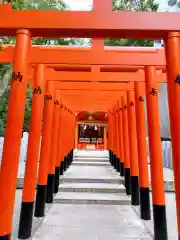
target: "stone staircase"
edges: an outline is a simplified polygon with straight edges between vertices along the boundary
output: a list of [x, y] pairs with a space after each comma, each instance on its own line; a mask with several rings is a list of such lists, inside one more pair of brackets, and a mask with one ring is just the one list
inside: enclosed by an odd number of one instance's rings
[[54, 199], [54, 203], [73, 204], [94, 204], [117, 205], [130, 205], [130, 197], [125, 194], [124, 181], [116, 171], [112, 167], [109, 162], [109, 158], [108, 153], [104, 156], [92, 156], [91, 152], [87, 151], [91, 157], [88, 156], [78, 155], [78, 151], [74, 156], [74, 160], [72, 164], [61, 179], [61, 182], [59, 187], [59, 191], [56, 195]]
[[33, 235], [32, 240], [40, 240], [44, 239], [48, 240], [65, 239], [72, 240], [76, 239], [81, 240], [115, 240], [119, 239], [126, 240], [152, 240], [152, 238], [137, 213], [136, 214], [131, 205], [130, 197], [126, 195], [123, 180], [110, 164], [108, 160], [108, 152], [78, 151], [74, 155], [74, 160], [71, 165], [60, 179], [59, 191], [54, 196], [54, 202], [51, 208], [48, 212], [42, 223], [38, 228]]
[[[102, 184], [102, 191], [105, 191], [104, 187], [105, 188], [109, 186], [112, 190], [106, 190], [109, 192], [113, 191], [113, 186], [107, 185], [105, 184], [114, 184], [114, 188], [115, 187], [123, 180], [119, 176], [111, 166], [109, 162], [109, 159], [108, 152], [98, 151], [102, 153], [98, 155], [97, 156], [97, 151], [91, 151], [87, 150], [89, 151], [75, 151], [73, 164], [71, 166], [65, 174], [63, 178], [61, 180], [64, 186], [65, 183], [73, 184], [74, 183], [92, 183], [96, 184], [101, 183], [104, 183], [104, 185]], [[105, 177], [105, 179], [96, 179], [95, 175], [92, 179], [91, 176], [86, 174], [86, 178], [84, 179], [83, 179], [78, 176], [76, 176], [72, 178], [72, 172], [76, 172], [78, 168], [78, 173], [76, 174], [81, 174], [79, 168], [82, 168], [83, 166], [86, 172], [89, 168], [90, 171], [94, 171], [94, 169], [98, 169], [101, 171], [102, 169], [106, 169], [108, 171]], [[173, 172], [171, 169], [165, 168], [163, 169], [164, 175], [164, 186], [165, 192], [174, 192], [174, 179]], [[24, 180], [25, 162], [20, 162], [19, 166], [19, 170], [17, 182], [17, 189], [22, 189]], [[149, 166], [149, 185], [151, 191], [151, 187], [150, 164]], [[68, 185], [68, 190], [66, 187], [65, 189], [67, 193], [67, 190], [72, 191], [70, 185]], [[76, 189], [77, 186], [78, 190], [79, 188], [76, 184], [76, 186], [73, 185], [72, 189]], [[111, 173], [117, 177], [112, 179], [111, 178]], [[62, 186], [60, 191], [64, 191]], [[92, 186], [91, 184], [90, 191], [92, 191]], [[98, 189], [101, 187], [99, 185]], [[88, 186], [87, 188], [86, 192], [87, 190], [88, 192]], [[82, 190], [80, 191], [86, 191], [84, 190], [80, 189]], [[112, 169], [110, 170], [107, 169]]]

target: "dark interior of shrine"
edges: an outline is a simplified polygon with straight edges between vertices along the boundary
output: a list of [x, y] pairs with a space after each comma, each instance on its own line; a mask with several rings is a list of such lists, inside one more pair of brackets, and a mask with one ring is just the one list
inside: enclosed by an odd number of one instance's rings
[[98, 125], [86, 124], [79, 124], [79, 142], [82, 143], [80, 142], [87, 143], [101, 143], [103, 142], [104, 134], [103, 127]]

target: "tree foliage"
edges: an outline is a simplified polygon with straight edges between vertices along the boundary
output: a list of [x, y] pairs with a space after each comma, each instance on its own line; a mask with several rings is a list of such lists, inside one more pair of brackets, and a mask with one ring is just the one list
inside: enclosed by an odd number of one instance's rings
[[113, 10], [118, 11], [136, 11], [134, 12], [143, 11], [145, 12], [150, 11], [157, 11], [158, 6], [155, 2], [154, 0], [113, 0]]
[[[0, 64], [0, 136], [3, 136], [5, 127], [7, 111], [8, 107], [8, 102], [10, 85], [10, 81], [12, 73], [12, 69], [11, 64]], [[7, 3], [11, 3], [14, 10], [15, 9], [22, 9], [20, 10], [29, 9], [41, 9], [46, 10], [51, 9], [62, 10], [66, 8], [68, 8], [67, 7], [63, 1], [64, 0], [10, 0], [12, 1], [6, 0], [0, 1], [5, 4]], [[77, 40], [73, 39], [53, 39], [43, 38], [39, 37], [41, 38], [33, 38], [32, 40], [32, 44], [37, 45], [64, 45], [75, 44]], [[24, 120], [23, 131], [28, 131], [31, 112], [32, 96], [32, 91], [28, 86], [27, 91], [27, 93], [25, 109]], [[11, 37], [5, 37], [7, 36], [0, 38], [0, 45], [5, 44], [15, 44], [15, 38]]]
[[[142, 11], [157, 11], [158, 6], [155, 2], [154, 0], [113, 0], [113, 10], [116, 11], [131, 11], [135, 12]], [[152, 46], [154, 45], [154, 41], [150, 40], [140, 39], [106, 39], [105, 41], [105, 45], [116, 46]]]
[[[3, 136], [5, 125], [8, 105], [9, 87], [10, 89], [9, 82], [10, 82], [12, 69], [10, 64], [0, 64], [0, 136]], [[63, 0], [0, 0], [0, 3], [12, 3], [13, 9], [22, 9], [20, 10], [29, 9], [41, 9], [46, 10], [50, 9], [59, 10], [68, 9], [68, 7]], [[154, 2], [154, 0], [113, 0], [113, 7], [114, 11], [157, 11], [157, 6]], [[53, 39], [37, 37], [32, 39], [32, 44], [39, 45], [72, 45], [74, 44], [79, 45], [83, 45], [83, 40], [71, 39], [61, 39], [63, 38]], [[118, 46], [116, 45], [125, 46], [152, 46], [154, 41], [145, 40], [139, 39], [141, 40], [131, 39], [105, 39], [105, 45]], [[27, 95], [25, 109], [24, 122], [23, 131], [28, 131], [28, 127], [31, 113], [32, 95], [32, 91], [29, 87], [27, 90]], [[5, 36], [0, 38], [0, 46], [3, 44], [15, 44], [15, 38]]]
[[9, 91], [9, 87], [8, 87], [3, 94], [3, 95], [0, 96], [0, 136], [3, 136], [4, 134], [5, 125], [6, 121], [6, 117], [8, 106], [8, 101]]

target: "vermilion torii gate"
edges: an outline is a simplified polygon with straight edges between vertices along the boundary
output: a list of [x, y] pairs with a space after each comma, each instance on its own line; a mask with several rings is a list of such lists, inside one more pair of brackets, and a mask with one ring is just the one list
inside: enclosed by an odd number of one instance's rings
[[[24, 185], [22, 206], [19, 233], [20, 238], [29, 237], [31, 234], [32, 215], [27, 217], [27, 212], [25, 206], [30, 203], [33, 203], [34, 201], [33, 195], [31, 193], [31, 200], [24, 197], [27, 193], [35, 191], [35, 184], [29, 184], [29, 181], [32, 181], [32, 177], [36, 182], [35, 174], [37, 166], [37, 153], [34, 153], [34, 158], [31, 152], [29, 151], [27, 152], [27, 164]], [[55, 158], [51, 159], [48, 175], [47, 190], [47, 198], [42, 200], [42, 183], [38, 185], [36, 200], [35, 217], [41, 217], [44, 215], [45, 199], [47, 203], [51, 203], [53, 200], [53, 179], [55, 176], [55, 192], [59, 191], [58, 190], [59, 182], [59, 172], [63, 173], [62, 170], [62, 161], [61, 164], [61, 168], [59, 168], [60, 163], [55, 161]], [[57, 82], [53, 81], [47, 81], [48, 87], [44, 95], [50, 99], [48, 100], [53, 100], [53, 96], [55, 96], [56, 107], [57, 107], [59, 101], [59, 94], [63, 100], [65, 95], [60, 92], [64, 92], [62, 83]], [[57, 114], [53, 118], [54, 123], [48, 126], [48, 132], [52, 132], [51, 138], [53, 146], [56, 145], [56, 140], [58, 136], [57, 118], [58, 113], [56, 109]], [[37, 95], [39, 90], [44, 88], [40, 85], [45, 83], [45, 78], [40, 84], [39, 80], [42, 74], [39, 70], [45, 65], [41, 64], [37, 66], [34, 83], [34, 89], [38, 90], [34, 92]], [[88, 89], [91, 91], [95, 90], [98, 91], [98, 95], [104, 96], [106, 98], [108, 93], [107, 88], [104, 84], [92, 84], [92, 88]], [[52, 122], [52, 109], [53, 105], [51, 105], [51, 110], [49, 105], [49, 108], [46, 108], [47, 118], [45, 123], [44, 121], [44, 125], [47, 126], [47, 121]], [[119, 91], [126, 91], [129, 89], [134, 89], [132, 84], [119, 84]], [[81, 101], [85, 100], [87, 96], [82, 94], [83, 86], [82, 89], [78, 89], [78, 83], [75, 90], [74, 88], [73, 92], [79, 93], [81, 97]], [[45, 132], [43, 132], [43, 137], [42, 141], [46, 143], [46, 147], [42, 148], [41, 151], [48, 148], [48, 138], [46, 136]], [[116, 99], [118, 99], [119, 95], [118, 88], [116, 90], [116, 94], [109, 99], [108, 99], [111, 103]], [[29, 146], [34, 139], [33, 134], [38, 129], [29, 128], [32, 135], [32, 140], [29, 138], [28, 151]], [[98, 103], [98, 99], [95, 94], [92, 102], [96, 100], [96, 106]], [[43, 159], [43, 153], [40, 156], [40, 166]], [[55, 156], [55, 149], [54, 152], [52, 151], [49, 156]], [[107, 109], [109, 103], [107, 102], [103, 109]], [[65, 91], [73, 91], [67, 89], [68, 87], [64, 85]], [[53, 92], [53, 87], [56, 91], [56, 96]], [[39, 170], [39, 177], [41, 174], [41, 167]], [[46, 185], [44, 181], [43, 187], [45, 188]], [[72, 87], [70, 84], [69, 88], [72, 89]], [[99, 103], [100, 110], [102, 107]], [[109, 89], [109, 91], [113, 91], [113, 89]], [[38, 74], [41, 74], [39, 77], [38, 78]], [[97, 90], [99, 85], [99, 91]], [[36, 118], [35, 114], [33, 118]], [[60, 143], [58, 142], [58, 148]], [[30, 154], [31, 158], [28, 158]], [[48, 156], [47, 150], [46, 155]], [[56, 162], [56, 167], [54, 166]], [[69, 96], [71, 97], [71, 93]], [[116, 89], [117, 85], [116, 83]], [[114, 91], [115, 93], [115, 87]], [[35, 144], [38, 145], [38, 143]], [[66, 169], [66, 163], [65, 166]], [[31, 166], [34, 165], [34, 167]]]
[[[105, 93], [105, 89], [107, 92], [107, 88], [106, 84], [98, 83], [90, 83], [88, 87], [86, 82], [86, 88], [89, 87], [89, 91], [93, 91], [94, 90], [98, 91], [98, 94], [99, 96], [102, 91], [104, 97], [106, 98], [107, 93]], [[115, 87], [116, 87], [116, 92], [118, 89], [118, 85], [121, 91], [125, 91], [129, 89], [129, 90], [133, 90], [134, 89], [132, 84], [126, 84], [120, 83], [122, 84], [114, 84], [115, 86], [109, 87], [108, 88], [109, 92], [114, 90], [113, 94], [115, 91]], [[72, 93], [72, 86], [77, 93], [77, 89], [81, 94], [81, 101], [85, 100], [84, 99], [84, 96], [82, 94], [82, 90], [85, 90], [85, 86], [83, 87], [81, 82], [81, 88], [80, 90], [77, 82], [76, 84], [76, 88], [74, 83], [70, 83], [69, 88]], [[24, 230], [23, 231], [23, 237], [26, 230], [26, 234], [28, 233], [28, 229], [30, 229], [26, 223], [25, 227], [23, 222], [22, 225], [20, 221], [20, 229]], [[50, 200], [46, 200], [49, 202], [53, 201], [52, 200], [52, 187], [50, 187], [50, 189], [48, 192], [48, 196], [50, 196]], [[62, 92], [63, 86], [62, 83], [58, 83], [56, 79], [56, 89], [60, 88]], [[30, 178], [28, 175], [29, 174], [25, 175], [25, 179], [33, 179], [31, 178], [36, 175], [32, 174]], [[33, 191], [31, 190], [28, 184], [28, 188], [26, 187], [24, 187], [24, 192], [29, 191]], [[40, 84], [41, 83], [37, 83], [37, 86], [34, 86], [35, 89], [42, 88]], [[29, 219], [29, 217], [21, 215], [22, 216], [21, 219]], [[137, 196], [135, 196], [135, 203], [132, 201], [133, 204], [137, 204], [137, 199], [136, 201]], [[66, 83], [66, 86], [64, 86], [65, 89], [68, 90], [68, 83]], [[47, 91], [47, 95], [50, 94], [51, 97], [53, 94], [54, 93], [48, 93]], [[38, 205], [39, 206], [35, 209], [39, 209], [43, 208]], [[34, 170], [30, 164], [30, 167], [28, 167], [32, 170]], [[122, 75], [120, 72], [119, 77], [119, 78], [123, 76]], [[126, 72], [126, 74], [128, 79], [131, 77], [131, 73], [130, 76], [129, 78]], [[53, 184], [52, 183], [52, 181], [49, 182], [52, 184], [48, 184], [48, 186]], [[31, 165], [32, 163], [32, 154], [31, 156]], [[23, 203], [27, 202], [25, 198]], [[117, 97], [116, 95], [117, 100], [119, 97], [119, 93]], [[137, 72], [137, 77], [138, 79], [139, 75]], [[129, 177], [127, 178], [126, 176], [125, 180], [129, 179]], [[31, 133], [33, 133], [32, 129], [31, 128]], [[87, 97], [87, 91], [85, 96]], [[97, 104], [97, 98], [96, 100], [96, 106]], [[126, 183], [129, 183], [129, 181], [126, 181]], [[30, 199], [33, 200], [30, 202], [33, 202], [34, 199]], [[25, 213], [25, 211], [22, 211], [22, 213]], [[129, 190], [127, 192], [129, 195]], [[38, 67], [37, 70], [36, 72], [38, 72]], [[29, 172], [30, 172], [30, 170], [26, 171]], [[37, 213], [36, 216], [39, 216]], [[60, 95], [64, 98], [64, 96]], [[76, 95], [76, 99], [77, 101], [77, 97]], [[50, 112], [48, 115], [50, 116]], [[133, 193], [132, 196], [133, 197], [134, 197]], [[39, 79], [41, 79], [40, 76]], [[162, 81], [161, 78], [160, 81]], [[98, 90], [99, 87], [99, 92]], [[106, 108], [107, 110], [107, 105]], [[53, 138], [54, 140], [54, 135]], [[28, 157], [27, 160], [28, 162]], [[127, 187], [128, 188], [129, 184]], [[21, 233], [22, 235], [22, 232], [19, 233]]]
[[[100, 65], [101, 71], [113, 71], [110, 69], [119, 69], [123, 67], [119, 65], [129, 66], [127, 65], [131, 65], [131, 72], [134, 67], [134, 71], [140, 68], [144, 65], [150, 65], [155, 66], [161, 69], [166, 65], [165, 58], [165, 53], [163, 48], [158, 49], [145, 47], [136, 47], [132, 48], [124, 47], [104, 47], [104, 40], [95, 40], [95, 38], [92, 42], [92, 48], [88, 47], [58, 46], [34, 46], [33, 44], [29, 57], [29, 63], [35, 64], [40, 63], [49, 64], [48, 67], [51, 67], [53, 63], [53, 68], [58, 69], [73, 69], [73, 66], [66, 66], [70, 64], [79, 64], [79, 68], [74, 66], [74, 69], [82, 71], [90, 71], [91, 65]], [[0, 53], [0, 58], [3, 63], [8, 63], [13, 61], [14, 47], [13, 45], [2, 45], [2, 49]], [[101, 54], [97, 55], [97, 50]], [[66, 64], [65, 66], [59, 64]], [[139, 68], [134, 66], [138, 66], [139, 64]]]
[[[179, 106], [179, 56], [175, 54], [179, 51], [180, 44], [179, 35], [179, 25], [180, 15], [177, 13], [141, 13], [111, 12], [111, 0], [105, 0], [102, 6], [99, 1], [94, 1], [94, 10], [91, 12], [70, 12], [48, 11], [15, 11], [10, 9], [9, 5], [0, 7], [1, 18], [0, 25], [0, 35], [12, 36], [16, 35], [16, 46], [14, 56], [14, 76], [12, 80], [8, 110], [7, 120], [1, 170], [0, 175], [0, 192], [1, 196], [0, 201], [0, 238], [9, 240], [11, 231], [13, 206], [19, 154], [20, 141], [22, 128], [25, 99], [28, 76], [28, 68], [31, 39], [32, 36], [59, 37], [114, 37], [164, 39], [166, 44], [165, 51], [166, 49], [167, 76], [169, 105], [170, 115], [175, 179], [176, 197], [178, 217], [178, 223], [180, 223], [180, 197], [178, 186], [178, 179], [180, 166], [178, 162], [179, 156], [178, 144], [180, 136], [180, 127], [177, 123], [180, 119], [180, 113], [176, 110]], [[155, 229], [155, 239], [167, 239], [166, 227], [164, 198], [161, 157], [161, 152], [157, 95], [155, 77], [155, 68], [151, 64], [143, 63], [150, 66], [146, 68], [146, 90], [149, 132], [154, 132], [149, 136], [150, 144], [150, 151], [152, 175], [153, 195], [153, 202]], [[125, 139], [123, 140], [124, 146], [126, 174], [129, 176], [130, 163], [129, 163], [127, 114], [127, 109], [126, 96], [122, 96], [121, 102], [122, 120], [124, 124], [121, 130]], [[50, 140], [50, 133], [47, 133], [52, 121], [59, 118], [53, 117], [52, 104], [51, 98], [46, 97], [45, 105], [47, 105], [45, 114], [46, 124], [43, 129], [46, 133], [46, 139]], [[69, 124], [66, 130], [65, 138], [64, 157], [72, 148], [72, 141], [73, 137], [70, 133], [73, 125], [73, 117], [67, 117], [71, 115], [65, 111], [65, 118]], [[110, 117], [110, 140], [110, 150], [117, 154], [116, 142], [114, 137], [117, 137], [113, 128], [117, 126], [114, 121], [114, 117]], [[39, 186], [45, 186], [47, 165], [42, 172], [43, 172]], [[50, 142], [42, 143], [41, 153], [46, 159], [45, 152], [49, 151], [44, 146], [50, 146]], [[49, 168], [48, 181], [52, 182], [52, 173]], [[71, 138], [71, 144], [67, 144], [67, 133]], [[22, 77], [16, 81], [15, 76], [18, 76], [18, 71]], [[44, 188], [40, 188], [42, 195], [45, 193]], [[14, 168], [9, 171], [12, 161]], [[47, 88], [51, 91], [52, 84]], [[180, 235], [180, 224], [179, 224], [179, 237]], [[46, 22], [50, 17], [51, 21]], [[9, 177], [8, 182], [6, 182], [8, 175]]]
[[50, 175], [52, 175], [51, 173]]

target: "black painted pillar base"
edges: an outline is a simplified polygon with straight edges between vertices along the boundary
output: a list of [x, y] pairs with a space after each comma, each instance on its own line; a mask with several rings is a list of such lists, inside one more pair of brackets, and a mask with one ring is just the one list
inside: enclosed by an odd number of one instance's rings
[[69, 152], [68, 155], [68, 166], [72, 165], [71, 164], [71, 152]]
[[72, 164], [73, 160], [73, 154], [74, 150], [72, 149], [70, 153], [70, 164]]
[[53, 174], [48, 174], [47, 188], [46, 203], [52, 203], [53, 201], [54, 186], [54, 181], [55, 175]]
[[36, 197], [35, 210], [34, 216], [37, 217], [44, 217], [45, 215], [45, 205], [46, 199], [47, 185], [37, 185]]
[[55, 169], [55, 173], [54, 186], [54, 193], [57, 193], [58, 192], [59, 184], [59, 179], [60, 171], [60, 167], [56, 167]]
[[114, 161], [113, 163], [114, 159], [114, 155], [112, 151], [111, 152], [111, 164], [113, 167], [114, 163]]
[[68, 158], [64, 157], [64, 171], [68, 170], [67, 169], [67, 159]]
[[120, 162], [120, 176], [124, 176], [124, 162]]
[[130, 172], [130, 168], [125, 168], [125, 178], [124, 179], [125, 183], [126, 193], [127, 195], [131, 195], [131, 181]]
[[66, 157], [67, 164], [66, 169], [68, 169], [70, 164], [69, 153], [68, 154]]
[[117, 157], [115, 153], [114, 155], [114, 167], [116, 171], [117, 169]]
[[71, 153], [68, 153], [68, 158], [67, 156], [68, 162], [68, 169], [70, 167], [71, 163]]
[[72, 163], [74, 159], [74, 149], [72, 149]]
[[71, 164], [71, 153], [69, 153], [68, 156], [68, 168]]
[[72, 162], [74, 158], [74, 149], [72, 149]]
[[70, 166], [72, 164], [73, 160], [73, 152], [71, 152], [70, 155]]
[[116, 168], [117, 172], [120, 172], [120, 160], [117, 156], [116, 161]]
[[70, 167], [71, 163], [71, 152], [69, 152], [68, 157], [68, 167]]
[[64, 169], [64, 163], [65, 162], [61, 161], [60, 166], [60, 175], [63, 175]]
[[114, 155], [112, 151], [111, 153], [111, 163], [112, 167], [114, 163], [113, 161], [114, 159]]
[[148, 187], [146, 188], [144, 188], [140, 187], [140, 207], [141, 219], [146, 220], [150, 220], [151, 218], [150, 203], [150, 192]]
[[20, 220], [19, 225], [18, 238], [21, 239], [27, 239], [31, 237], [32, 224], [33, 218], [33, 212], [34, 202], [23, 202], [22, 200], [21, 209]]
[[0, 240], [11, 240], [11, 234], [7, 234], [9, 235], [0, 236]]
[[131, 204], [137, 206], [141, 205], [140, 204], [139, 191], [139, 181], [138, 176], [131, 176]]
[[160, 239], [167, 240], [168, 238], [167, 234], [167, 230], [166, 213], [166, 209], [165, 205], [157, 205], [153, 204], [153, 208], [154, 224], [154, 239], [157, 240], [162, 240]]
[[70, 168], [69, 167], [69, 158], [67, 154], [66, 159], [66, 169]]
[[116, 157], [116, 156], [113, 152], [113, 166], [115, 170], [116, 168], [116, 162], [117, 164]]
[[115, 156], [114, 154], [115, 158], [115, 170], [117, 171], [118, 168], [117, 163], [118, 162], [116, 154]]
[[112, 152], [113, 151], [109, 150], [109, 160], [112, 166]]
[[66, 169], [66, 158], [64, 156], [63, 165], [63, 170], [65, 173]]

